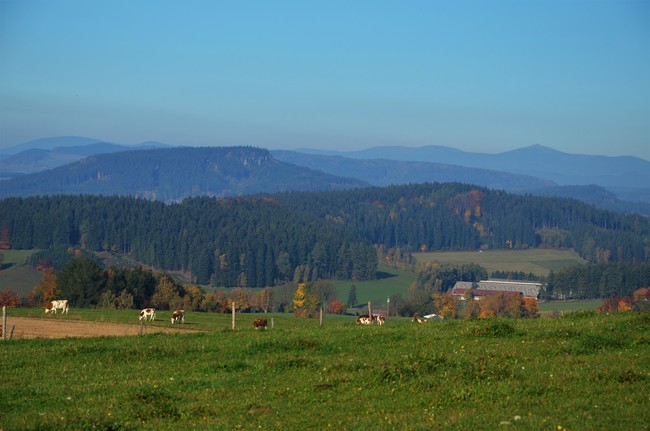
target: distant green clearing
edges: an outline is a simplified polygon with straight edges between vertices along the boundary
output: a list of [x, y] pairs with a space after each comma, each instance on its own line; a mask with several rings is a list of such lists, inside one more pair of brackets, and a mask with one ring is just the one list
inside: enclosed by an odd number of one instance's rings
[[526, 250], [489, 250], [481, 252], [475, 251], [437, 252], [413, 253], [419, 263], [437, 261], [443, 264], [466, 264], [473, 263], [481, 265], [490, 273], [497, 271], [506, 271], [532, 273], [538, 276], [544, 276], [549, 274], [551, 270], [555, 271], [586, 262], [573, 250], [561, 249], [528, 249]]
[[41, 279], [41, 275], [38, 270], [27, 264], [28, 259], [36, 250], [2, 250], [0, 252], [3, 256], [2, 265], [0, 272], [0, 291], [7, 288], [12, 290], [22, 297], [26, 296], [38, 283]]
[[574, 300], [562, 301], [560, 300], [544, 302], [539, 302], [540, 313], [542, 317], [551, 316], [554, 312], [565, 313], [587, 311], [593, 311], [599, 308], [605, 300], [602, 299], [591, 299], [587, 300]]
[[334, 283], [337, 290], [337, 298], [346, 304], [348, 298], [349, 292], [352, 285], [356, 286], [357, 304], [366, 304], [369, 300], [379, 308], [385, 308], [388, 297], [394, 294], [400, 294], [405, 297], [408, 289], [411, 284], [417, 280], [417, 273], [396, 270], [380, 267], [378, 271], [380, 277], [374, 280], [364, 281], [335, 281]]

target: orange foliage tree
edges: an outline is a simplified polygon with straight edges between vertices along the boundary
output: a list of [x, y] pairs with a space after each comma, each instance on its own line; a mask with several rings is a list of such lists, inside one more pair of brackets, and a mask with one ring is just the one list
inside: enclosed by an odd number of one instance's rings
[[223, 290], [217, 290], [211, 294], [206, 296], [202, 304], [202, 310], [207, 311], [212, 311], [220, 313], [224, 313], [228, 312], [230, 305], [230, 300]]
[[523, 317], [533, 318], [537, 318], [540, 316], [539, 311], [538, 303], [536, 298], [526, 297], [523, 300], [524, 313]]
[[13, 307], [19, 306], [21, 304], [21, 300], [17, 293], [15, 293], [11, 288], [6, 288], [0, 292], [0, 306]]
[[445, 318], [453, 318], [455, 309], [454, 306], [454, 300], [452, 294], [449, 292], [444, 294], [437, 292], [432, 295], [434, 309], [438, 315], [442, 316]]
[[330, 313], [337, 314], [343, 314], [345, 311], [345, 306], [341, 301], [337, 300], [333, 300], [329, 305], [328, 308], [330, 312]]
[[523, 316], [524, 312], [524, 301], [521, 294], [508, 292], [498, 292], [500, 293], [482, 300], [482, 314], [490, 315], [494, 315], [496, 317], [507, 317], [518, 318]]
[[27, 296], [27, 301], [30, 305], [37, 306], [48, 304], [55, 296], [57, 288], [56, 281], [56, 276], [54, 268], [48, 267], [41, 270], [42, 277], [37, 285]]

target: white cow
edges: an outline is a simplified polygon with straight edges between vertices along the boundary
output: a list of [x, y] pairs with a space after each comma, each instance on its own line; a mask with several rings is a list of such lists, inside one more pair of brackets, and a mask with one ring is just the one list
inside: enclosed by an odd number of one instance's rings
[[61, 309], [63, 313], [67, 314], [69, 309], [69, 301], [67, 300], [55, 300], [50, 302], [45, 310], [45, 313], [52, 312], [57, 315], [57, 310]]
[[141, 311], [139, 316], [139, 320], [151, 320], [151, 321], [155, 320], [155, 309], [151, 308], [146, 308]]
[[183, 310], [177, 310], [175, 311], [174, 311], [171, 318], [171, 322], [172, 324], [180, 322], [180, 323], [184, 323], [184, 319], [185, 311]]

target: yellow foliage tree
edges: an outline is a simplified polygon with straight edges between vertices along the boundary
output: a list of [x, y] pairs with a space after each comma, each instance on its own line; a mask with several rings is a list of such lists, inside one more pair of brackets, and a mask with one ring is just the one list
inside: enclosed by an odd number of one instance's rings
[[441, 294], [443, 293], [435, 292], [432, 297], [434, 308], [439, 315], [445, 318], [454, 318], [454, 301], [453, 297], [451, 293]]
[[292, 309], [294, 310], [294, 314], [300, 314], [304, 310], [305, 302], [305, 283], [299, 283], [294, 295], [292, 303]]

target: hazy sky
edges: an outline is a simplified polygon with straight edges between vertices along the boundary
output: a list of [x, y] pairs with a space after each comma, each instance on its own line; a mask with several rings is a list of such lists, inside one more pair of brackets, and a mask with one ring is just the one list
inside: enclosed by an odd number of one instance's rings
[[537, 144], [572, 153], [637, 156], [650, 160], [650, 1], [601, 0], [359, 1], [81, 0], [0, 0], [0, 149], [37, 138], [66, 135], [87, 136], [127, 145], [152, 140], [178, 145], [250, 145], [268, 148], [302, 148], [359, 149], [377, 145], [446, 145], [469, 151], [496, 152]]

